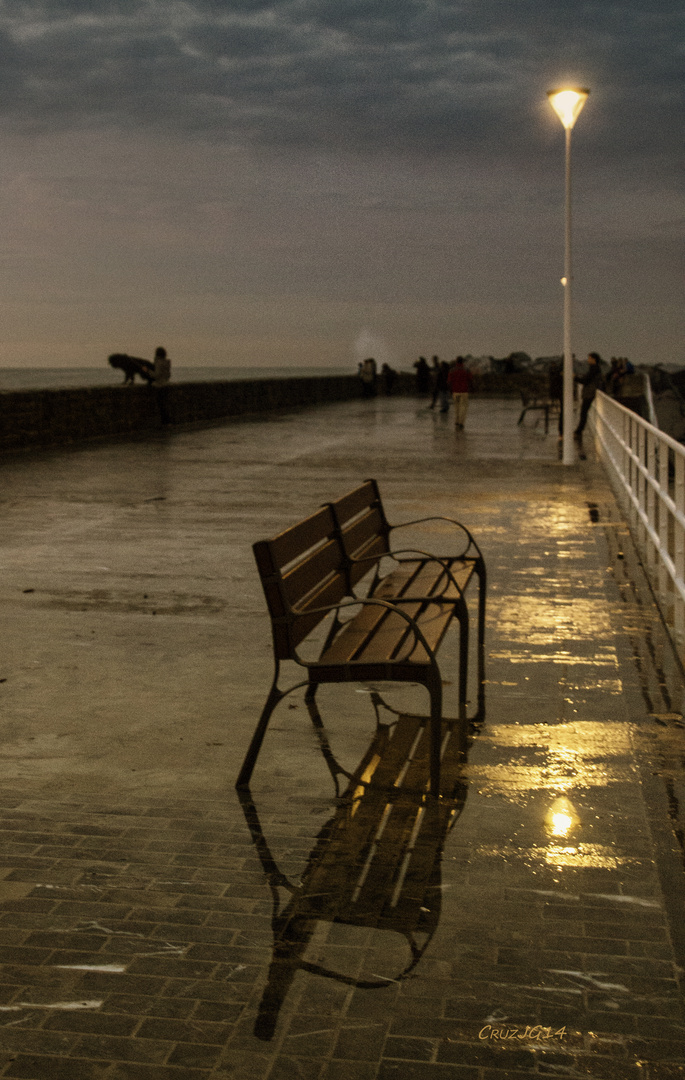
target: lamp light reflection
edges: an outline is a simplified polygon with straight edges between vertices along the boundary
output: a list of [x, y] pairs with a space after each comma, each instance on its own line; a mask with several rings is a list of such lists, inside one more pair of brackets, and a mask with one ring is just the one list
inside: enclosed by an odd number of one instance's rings
[[560, 796], [551, 805], [546, 815], [545, 822], [547, 828], [552, 837], [567, 838], [580, 822], [579, 818], [571, 801], [566, 796]]
[[563, 812], [552, 814], [552, 827], [551, 831], [554, 836], [559, 836], [564, 837], [568, 835], [571, 829], [573, 822], [572, 816]]

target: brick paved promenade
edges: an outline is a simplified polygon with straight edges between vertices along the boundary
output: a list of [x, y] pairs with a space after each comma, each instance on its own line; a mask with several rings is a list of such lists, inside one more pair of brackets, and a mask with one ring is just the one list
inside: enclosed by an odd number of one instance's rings
[[[0, 1076], [38, 1080], [488, 1080], [540, 1076], [667, 1080], [685, 1075], [685, 1032], [679, 983], [685, 951], [681, 809], [685, 795], [682, 687], [611, 493], [592, 459], [568, 470], [558, 463], [556, 438], [531, 425], [518, 429], [516, 402], [473, 400], [464, 434], [417, 402], [401, 399], [351, 403], [152, 439], [2, 460], [2, 846], [0, 860]], [[486, 721], [471, 737], [467, 765], [445, 767], [457, 794], [443, 809], [427, 807], [417, 842], [427, 872], [407, 904], [387, 893], [392, 919], [377, 927], [326, 901], [313, 916], [312, 865], [343, 841], [361, 867], [367, 857], [342, 830], [331, 771], [298, 696], [277, 708], [256, 768], [249, 800], [238, 800], [233, 783], [271, 679], [270, 631], [249, 547], [370, 476], [378, 477], [392, 521], [438, 513], [464, 519], [481, 543], [489, 570]], [[340, 766], [353, 771], [375, 734], [372, 698], [355, 685], [321, 688], [320, 703], [331, 753]], [[423, 690], [397, 686], [384, 695], [398, 713], [397, 733], [427, 708]], [[455, 714], [455, 667], [443, 645], [447, 716]], [[424, 542], [439, 548], [449, 537], [437, 528]]]

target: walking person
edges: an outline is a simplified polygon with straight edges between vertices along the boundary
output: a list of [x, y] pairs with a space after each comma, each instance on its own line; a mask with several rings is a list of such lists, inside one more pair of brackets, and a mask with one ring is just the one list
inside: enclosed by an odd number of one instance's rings
[[601, 356], [596, 352], [590, 352], [588, 356], [588, 369], [584, 376], [575, 376], [575, 381], [582, 385], [581, 406], [580, 418], [574, 434], [575, 441], [582, 441], [582, 436], [586, 423], [589, 411], [598, 389], [602, 389], [604, 382], [601, 369]]
[[454, 366], [449, 371], [447, 379], [448, 387], [452, 394], [455, 411], [455, 428], [463, 431], [468, 407], [469, 393], [473, 379], [472, 373], [465, 367], [464, 358], [458, 355]]

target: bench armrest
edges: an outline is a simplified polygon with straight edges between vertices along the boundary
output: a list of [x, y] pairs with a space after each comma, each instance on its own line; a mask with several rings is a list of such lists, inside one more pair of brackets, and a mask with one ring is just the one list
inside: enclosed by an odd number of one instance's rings
[[[397, 614], [407, 622], [415, 638], [415, 644], [419, 643], [424, 647], [432, 665], [436, 666], [435, 652], [429, 645], [416, 620], [409, 615], [393, 602], [376, 598], [354, 598], [318, 608], [310, 608], [301, 612], [295, 611], [295, 615], [304, 616], [314, 614], [323, 615], [349, 607], [364, 606], [380, 606]], [[297, 650], [293, 650], [297, 664], [308, 667], [312, 665], [298, 659]]]
[[[463, 598], [463, 591], [456, 580], [448, 564], [455, 559], [460, 559], [466, 556], [442, 557], [437, 556], [417, 548], [408, 548], [357, 558], [349, 556], [350, 563], [357, 565], [367, 562], [371, 564], [378, 564], [384, 558], [393, 559], [397, 562], [401, 562], [397, 555], [416, 555], [425, 560], [440, 564], [458, 593], [458, 598]], [[454, 603], [456, 598], [442, 598], [439, 593], [434, 596], [414, 596], [407, 598], [393, 597], [391, 603], [429, 601], [441, 603]]]
[[[464, 556], [448, 557], [436, 556], [419, 548], [396, 549], [384, 556], [400, 562], [397, 556], [404, 555], [416, 555], [428, 561], [439, 564], [443, 569], [452, 585], [457, 590], [458, 598], [463, 598], [463, 591], [453, 574], [449, 564], [454, 559], [464, 558]], [[439, 593], [434, 596], [414, 596], [405, 598], [401, 597], [395, 597], [391, 600], [394, 603], [425, 600], [430, 601], [448, 603], [454, 603], [455, 599], [443, 598]]]
[[468, 541], [466, 546], [460, 554], [453, 557], [460, 558], [464, 558], [472, 546], [474, 548], [478, 556], [482, 558], [482, 554], [478, 545], [470, 531], [460, 522], [442, 515], [436, 515], [388, 526], [391, 531], [398, 529], [421, 524], [432, 521], [443, 521], [452, 525], [463, 533]]

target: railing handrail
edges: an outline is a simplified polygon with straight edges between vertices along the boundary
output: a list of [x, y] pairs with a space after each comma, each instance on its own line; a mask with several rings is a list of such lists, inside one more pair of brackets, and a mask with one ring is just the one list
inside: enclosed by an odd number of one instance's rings
[[642, 558], [643, 565], [667, 626], [672, 634], [681, 662], [685, 662], [685, 446], [604, 392], [598, 391], [590, 419], [595, 432], [599, 456], [627, 513], [628, 524]]
[[685, 458], [685, 446], [637, 413], [623, 405], [620, 401], [608, 395], [603, 391], [597, 390], [597, 396], [604, 398], [628, 417], [639, 424], [645, 429], [650, 431], [673, 450]]

